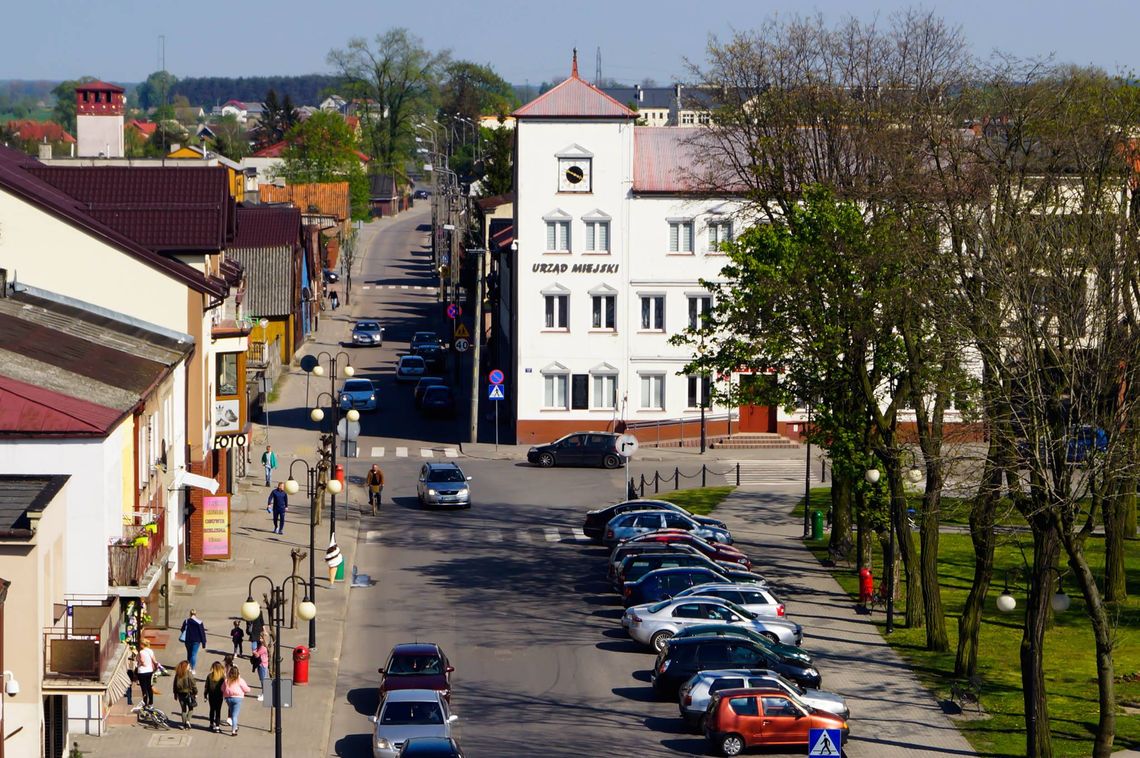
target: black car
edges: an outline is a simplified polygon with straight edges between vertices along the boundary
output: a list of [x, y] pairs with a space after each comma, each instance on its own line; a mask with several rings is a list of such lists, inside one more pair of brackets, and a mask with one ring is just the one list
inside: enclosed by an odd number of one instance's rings
[[530, 448], [527, 454], [528, 462], [541, 467], [566, 466], [601, 466], [605, 468], [617, 468], [625, 463], [626, 457], [620, 454], [618, 450], [619, 435], [607, 432], [581, 432], [568, 435], [549, 444]]
[[645, 554], [659, 554], [665, 552], [689, 555], [701, 555], [700, 551], [691, 545], [676, 543], [626, 542], [615, 546], [608, 559], [607, 577], [612, 581], [617, 574], [618, 569], [625, 558], [631, 556]]
[[601, 543], [606, 524], [614, 517], [623, 513], [634, 510], [672, 510], [686, 515], [702, 524], [727, 529], [727, 525], [722, 521], [708, 517], [692, 514], [680, 506], [670, 502], [661, 500], [638, 500], [629, 500], [602, 508], [588, 511], [583, 526], [583, 533], [594, 542]]
[[447, 381], [444, 378], [436, 376], [423, 376], [417, 382], [413, 391], [413, 396], [414, 404], [419, 407], [426, 389], [431, 386], [446, 385]]
[[701, 566], [662, 568], [650, 572], [640, 577], [637, 581], [625, 583], [622, 588], [623, 604], [627, 607], [655, 602], [672, 597], [683, 590], [695, 586], [712, 582], [724, 582], [729, 581], [723, 573]]
[[444, 368], [446, 361], [446, 351], [441, 344], [423, 343], [412, 346], [410, 354], [417, 355], [423, 358], [425, 363], [429, 370], [438, 370]]
[[821, 685], [821, 676], [813, 666], [793, 658], [782, 657], [748, 639], [725, 636], [704, 636], [670, 640], [658, 654], [652, 673], [653, 688], [660, 696], [671, 699], [675, 698], [680, 685], [700, 671], [723, 669], [750, 669], [765, 668], [776, 672], [804, 687], [817, 688]]
[[413, 194], [414, 199], [426, 199], [431, 197], [431, 191], [427, 189], [416, 189]]
[[726, 568], [701, 555], [696, 555], [671, 551], [659, 551], [657, 552], [626, 556], [617, 570], [613, 582], [616, 589], [621, 592], [626, 584], [636, 582], [643, 576], [658, 569], [688, 567], [702, 567], [721, 574]]
[[446, 385], [432, 385], [425, 389], [420, 402], [420, 409], [425, 415], [444, 416], [454, 416], [456, 409], [456, 402], [452, 388]]
[[331, 269], [323, 269], [323, 279], [326, 284], [331, 284], [339, 282], [340, 276], [337, 272]]

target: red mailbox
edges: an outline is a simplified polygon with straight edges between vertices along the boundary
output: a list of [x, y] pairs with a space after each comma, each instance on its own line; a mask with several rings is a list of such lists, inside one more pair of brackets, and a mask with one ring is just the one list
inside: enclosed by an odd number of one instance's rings
[[874, 593], [874, 585], [873, 574], [869, 568], [865, 567], [859, 571], [859, 589], [860, 603], [864, 605], [869, 603]]
[[294, 648], [293, 655], [293, 680], [295, 684], [300, 685], [308, 684], [309, 680], [309, 661], [311, 656], [310, 651], [306, 646], [300, 645]]
[[343, 465], [338, 463], [335, 467], [334, 477], [340, 482], [343, 488], [346, 484], [345, 479], [345, 470]]

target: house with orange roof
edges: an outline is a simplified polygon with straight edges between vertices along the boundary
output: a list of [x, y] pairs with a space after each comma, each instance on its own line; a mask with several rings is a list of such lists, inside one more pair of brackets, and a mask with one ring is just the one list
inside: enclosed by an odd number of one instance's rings
[[76, 139], [59, 124], [51, 121], [37, 121], [27, 119], [7, 121], [4, 131], [7, 139], [15, 143], [20, 150], [31, 155], [40, 155], [42, 151], [41, 145], [49, 145], [51, 154], [74, 154]]

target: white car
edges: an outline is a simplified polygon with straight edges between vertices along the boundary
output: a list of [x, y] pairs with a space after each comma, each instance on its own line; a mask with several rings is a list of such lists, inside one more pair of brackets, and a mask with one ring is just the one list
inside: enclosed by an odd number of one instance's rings
[[798, 624], [778, 618], [758, 616], [728, 601], [713, 597], [692, 596], [683, 598], [674, 598], [651, 604], [634, 606], [627, 609], [621, 620], [622, 625], [633, 639], [659, 652], [665, 648], [669, 639], [684, 627], [714, 623], [738, 625], [762, 635], [773, 641], [787, 645], [798, 646], [802, 640], [802, 627]]
[[779, 601], [767, 586], [751, 584], [746, 585], [710, 583], [696, 586], [677, 593], [674, 597], [700, 596], [715, 597], [732, 602], [748, 611], [761, 616], [782, 618], [786, 618], [786, 610], [784, 604]]
[[400, 357], [396, 365], [395, 376], [396, 381], [401, 383], [410, 382], [415, 382], [425, 375], [426, 371], [426, 364], [423, 358], [417, 355], [405, 355]]
[[395, 758], [406, 741], [414, 737], [451, 737], [452, 724], [459, 718], [451, 713], [448, 704], [439, 691], [425, 689], [389, 690], [372, 721], [375, 726], [373, 745], [373, 758]]
[[847, 720], [850, 714], [845, 698], [835, 693], [817, 689], [805, 688], [773, 671], [765, 669], [727, 669], [700, 671], [679, 688], [679, 706], [680, 714], [685, 723], [703, 734], [704, 730], [704, 718], [710, 697], [714, 693], [726, 689], [766, 687], [782, 690], [792, 699], [809, 707], [836, 714]]

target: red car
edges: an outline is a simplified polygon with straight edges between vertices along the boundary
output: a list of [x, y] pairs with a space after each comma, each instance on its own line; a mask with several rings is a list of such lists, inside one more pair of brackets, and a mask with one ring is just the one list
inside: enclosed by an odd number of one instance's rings
[[387, 664], [378, 670], [382, 677], [379, 689], [381, 702], [387, 693], [394, 690], [415, 689], [423, 689], [439, 691], [448, 702], [450, 702], [450, 675], [454, 670], [441, 648], [433, 643], [406, 643], [397, 645], [392, 649]]
[[626, 544], [645, 542], [676, 543], [692, 546], [704, 555], [714, 561], [737, 564], [746, 570], [751, 570], [753, 563], [744, 553], [734, 547], [719, 543], [711, 543], [687, 531], [674, 529], [663, 529], [636, 536], [628, 540]]
[[[809, 729], [839, 729], [845, 742], [849, 729], [846, 720], [834, 714], [812, 708], [782, 689], [772, 688], [724, 689], [711, 695], [705, 718], [705, 736], [724, 756], [735, 756], [754, 746], [808, 744]], [[839, 753], [839, 746], [835, 746], [835, 754]]]

